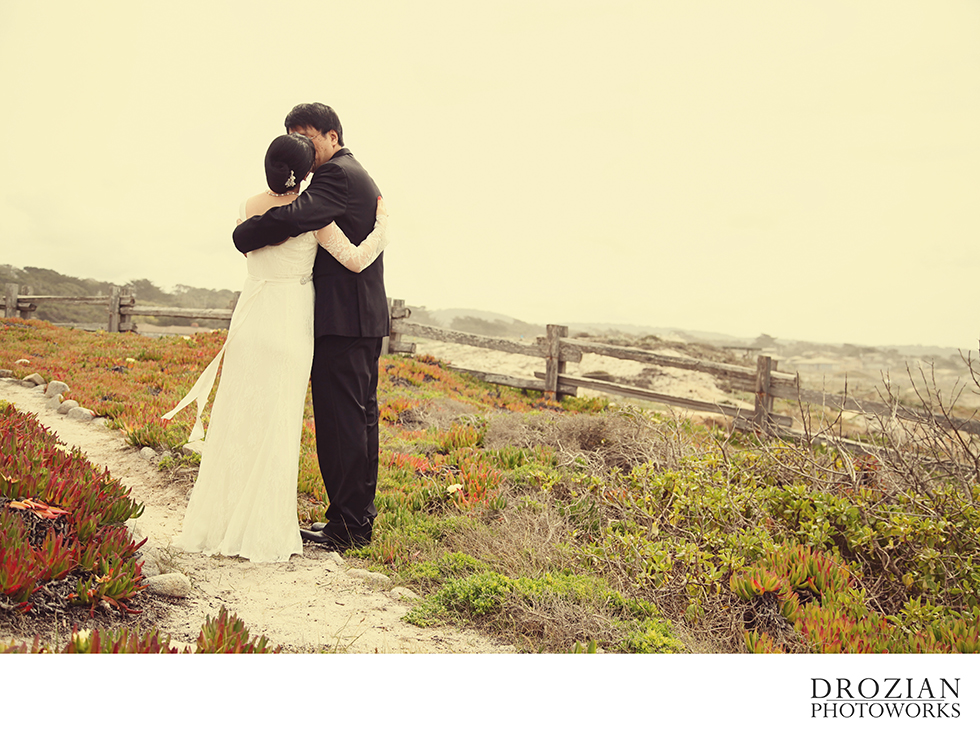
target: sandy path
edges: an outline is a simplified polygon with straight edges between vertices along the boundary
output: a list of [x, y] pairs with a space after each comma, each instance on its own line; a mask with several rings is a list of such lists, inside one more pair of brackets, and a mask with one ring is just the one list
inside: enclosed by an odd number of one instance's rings
[[143, 515], [135, 521], [134, 534], [148, 539], [143, 551], [163, 557], [164, 561], [190, 578], [193, 590], [189, 597], [176, 601], [156, 625], [176, 643], [194, 643], [206, 616], [214, 617], [223, 605], [240, 617], [255, 636], [262, 635], [289, 652], [308, 652], [328, 649], [359, 653], [505, 653], [514, 651], [478, 634], [448, 629], [419, 629], [400, 620], [411, 607], [379, 582], [350, 575], [351, 566], [337, 555], [306, 546], [304, 556], [294, 556], [288, 563], [265, 565], [234, 558], [201, 556], [168, 549], [171, 541], [179, 531], [186, 502], [186, 488], [173, 483], [127, 443], [120, 433], [98, 424], [70, 420], [45, 407], [43, 396], [11, 379], [0, 379], [0, 399], [15, 404], [20, 410], [36, 414], [41, 423], [68, 445], [79, 447], [93, 464], [104, 466], [130, 490], [134, 499], [146, 505]]

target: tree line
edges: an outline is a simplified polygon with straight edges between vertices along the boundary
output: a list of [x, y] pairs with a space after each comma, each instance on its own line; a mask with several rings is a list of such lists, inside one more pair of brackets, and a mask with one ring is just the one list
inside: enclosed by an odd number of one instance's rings
[[[19, 268], [8, 265], [0, 265], [0, 282], [31, 286], [34, 294], [68, 296], [108, 296], [111, 288], [119, 283], [88, 278], [84, 279], [62, 274], [50, 269], [26, 266]], [[227, 289], [216, 290], [177, 284], [169, 293], [147, 279], [135, 279], [120, 286], [132, 288], [140, 305], [154, 305], [164, 307], [197, 308], [232, 308], [238, 293]], [[36, 318], [55, 323], [85, 323], [98, 322], [105, 319], [105, 306], [65, 303], [47, 303], [39, 306], [35, 314]], [[186, 321], [173, 318], [158, 317], [144, 319], [156, 325], [186, 325]]]

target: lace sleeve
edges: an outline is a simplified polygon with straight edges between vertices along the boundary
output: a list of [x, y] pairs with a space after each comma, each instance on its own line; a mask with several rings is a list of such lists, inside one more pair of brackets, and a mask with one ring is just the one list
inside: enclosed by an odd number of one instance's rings
[[387, 233], [387, 215], [383, 208], [383, 204], [379, 204], [379, 208], [374, 228], [365, 240], [358, 246], [353, 246], [336, 224], [332, 223], [316, 232], [316, 238], [321, 247], [325, 249], [349, 270], [358, 273], [370, 266], [386, 247], [388, 242]]

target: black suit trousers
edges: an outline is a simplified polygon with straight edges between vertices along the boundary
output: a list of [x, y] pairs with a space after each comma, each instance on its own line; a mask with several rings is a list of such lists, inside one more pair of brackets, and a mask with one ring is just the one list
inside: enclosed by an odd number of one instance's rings
[[326, 517], [330, 525], [330, 532], [347, 531], [351, 536], [370, 539], [374, 519], [377, 513], [374, 501], [377, 486], [379, 451], [379, 416], [377, 396], [378, 365], [383, 339], [379, 337], [355, 337], [327, 335], [315, 338], [311, 379], [318, 461], [329, 502]]

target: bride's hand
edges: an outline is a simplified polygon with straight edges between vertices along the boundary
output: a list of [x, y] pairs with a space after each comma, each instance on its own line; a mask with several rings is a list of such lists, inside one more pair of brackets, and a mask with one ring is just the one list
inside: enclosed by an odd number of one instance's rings
[[376, 215], [376, 219], [381, 221], [382, 217], [387, 217], [387, 212], [385, 204], [383, 198], [379, 195], [377, 204]]

